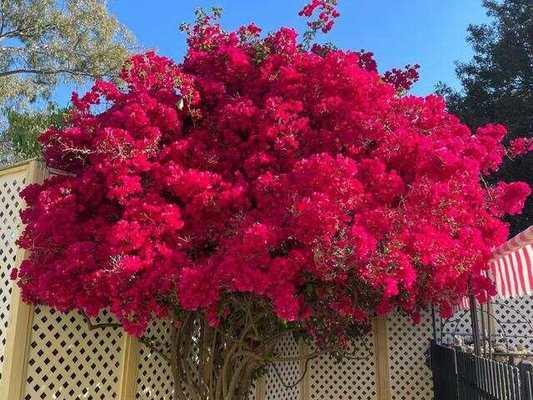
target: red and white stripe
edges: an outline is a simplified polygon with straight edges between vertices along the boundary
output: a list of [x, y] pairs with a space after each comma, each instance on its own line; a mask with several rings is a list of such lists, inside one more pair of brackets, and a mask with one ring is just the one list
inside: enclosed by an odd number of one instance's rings
[[463, 297], [459, 305], [455, 306], [454, 311], [454, 312], [462, 310], [466, 310], [466, 309], [470, 308], [470, 302], [468, 297]]
[[[496, 253], [496, 255], [490, 262], [490, 268], [489, 272], [490, 276], [495, 283], [497, 293], [496, 297], [507, 298], [533, 295], [533, 237], [530, 236], [529, 242], [521, 242], [519, 246], [508, 247], [508, 251]], [[533, 231], [529, 228], [532, 233]]]
[[506, 242], [495, 249], [493, 253], [495, 257], [509, 253], [526, 246], [529, 244], [533, 244], [533, 226], [530, 227], [515, 236]]
[[[496, 298], [508, 298], [533, 295], [533, 225], [529, 228], [509, 240], [494, 250], [493, 257], [489, 262], [489, 266], [488, 275], [496, 285]], [[457, 310], [469, 308], [469, 300], [465, 297], [456, 308]]]

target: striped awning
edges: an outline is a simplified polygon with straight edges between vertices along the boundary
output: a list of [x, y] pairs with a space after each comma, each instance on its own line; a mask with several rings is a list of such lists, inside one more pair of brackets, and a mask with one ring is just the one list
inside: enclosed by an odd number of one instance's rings
[[497, 293], [496, 297], [503, 298], [508, 298], [533, 295], [533, 225], [528, 228], [499, 247], [494, 252], [494, 256], [490, 263], [489, 275], [495, 284]]
[[[496, 295], [493, 297], [502, 299], [516, 297], [533, 295], [533, 226], [530, 227], [506, 242], [494, 250], [493, 257], [489, 262], [489, 269], [487, 273], [490, 278], [496, 285]], [[464, 297], [459, 304], [454, 307], [455, 311], [464, 310], [470, 307], [470, 305], [468, 297]]]

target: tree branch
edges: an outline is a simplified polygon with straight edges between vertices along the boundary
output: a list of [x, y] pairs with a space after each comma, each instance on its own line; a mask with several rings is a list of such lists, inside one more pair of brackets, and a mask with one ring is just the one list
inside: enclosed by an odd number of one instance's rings
[[18, 74], [27, 74], [44, 75], [48, 75], [69, 74], [75, 76], [83, 76], [91, 78], [96, 77], [91, 74], [83, 71], [78, 70], [60, 69], [55, 70], [51, 69], [47, 69], [39, 70], [41, 69], [21, 68], [10, 70], [0, 72], [0, 77], [3, 77]]
[[156, 353], [167, 362], [170, 364], [170, 358], [160, 349], [153, 343], [154, 341], [153, 339], [145, 337], [141, 337], [137, 340], [141, 343], [147, 347], [148, 347], [151, 352]]
[[122, 327], [121, 326], [121, 324], [117, 323], [107, 323], [93, 324], [89, 317], [83, 312], [81, 312], [81, 313], [85, 320], [87, 324], [90, 331], [98, 329], [113, 328], [113, 329]]

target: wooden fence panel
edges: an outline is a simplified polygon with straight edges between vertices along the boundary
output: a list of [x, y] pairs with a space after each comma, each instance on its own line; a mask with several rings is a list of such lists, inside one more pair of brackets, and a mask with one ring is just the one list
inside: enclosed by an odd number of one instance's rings
[[[57, 312], [47, 307], [37, 306], [34, 311], [26, 380], [23, 398], [27, 400], [40, 399], [81, 399], [104, 400], [118, 399], [118, 384], [120, 369], [121, 349], [123, 332], [118, 328], [101, 328], [91, 329], [82, 315], [75, 311], [65, 314]], [[93, 324], [112, 323], [114, 318], [104, 313], [93, 321]]]
[[432, 372], [426, 362], [426, 358], [429, 354], [430, 341], [432, 337], [432, 326], [431, 315], [428, 311], [422, 315], [421, 322], [417, 325], [413, 325], [409, 317], [397, 314], [390, 317], [388, 321], [388, 357], [390, 368], [390, 387], [392, 400], [429, 400], [433, 398]]
[[25, 164], [22, 168], [15, 169], [12, 171], [0, 171], [0, 380], [2, 376], [2, 367], [4, 360], [4, 352], [6, 344], [9, 316], [11, 305], [12, 282], [10, 279], [10, 272], [16, 263], [17, 249], [15, 242], [18, 236], [21, 225], [19, 214], [22, 205], [21, 204], [18, 194], [21, 188], [25, 186], [27, 172]]
[[[57, 399], [65, 400], [84, 399], [106, 399], [132, 400], [127, 391], [120, 391], [131, 372], [132, 357], [135, 353], [135, 342], [125, 340], [122, 330], [117, 328], [91, 329], [82, 316], [77, 313], [62, 314], [43, 306], [33, 307], [22, 302], [18, 288], [10, 281], [10, 271], [27, 256], [26, 252], [17, 248], [15, 243], [22, 226], [18, 215], [24, 204], [18, 194], [28, 184], [42, 181], [46, 172], [38, 161], [29, 161], [0, 171], [0, 364], [0, 399], [18, 400]], [[104, 313], [94, 323], [110, 322], [112, 318]], [[135, 391], [135, 385], [129, 391]]]
[[26, 252], [17, 248], [15, 242], [22, 228], [19, 213], [23, 206], [23, 202], [20, 198], [19, 193], [27, 184], [41, 181], [43, 177], [43, 171], [39, 163], [35, 161], [30, 161], [0, 171], [0, 213], [2, 220], [1, 236], [2, 255], [0, 266], [1, 270], [0, 297], [3, 303], [2, 308], [0, 328], [1, 333], [0, 368], [1, 372], [0, 381], [0, 399], [21, 399], [26, 374], [27, 360], [29, 349], [30, 329], [33, 313], [32, 307], [22, 302], [18, 287], [14, 286], [10, 280], [10, 273], [26, 256]]

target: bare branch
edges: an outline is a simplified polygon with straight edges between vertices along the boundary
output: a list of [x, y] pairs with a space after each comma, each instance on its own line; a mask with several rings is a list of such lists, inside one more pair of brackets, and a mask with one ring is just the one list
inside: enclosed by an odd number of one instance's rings
[[92, 78], [96, 77], [91, 74], [84, 71], [79, 70], [59, 69], [55, 70], [51, 69], [47, 69], [39, 70], [41, 69], [21, 68], [5, 71], [0, 72], [0, 77], [3, 77], [18, 74], [27, 74], [46, 75], [50, 75], [67, 74], [75, 76], [82, 76]]
[[81, 313], [85, 320], [87, 324], [90, 331], [98, 329], [114, 328], [112, 329], [120, 328], [122, 325], [118, 323], [105, 323], [93, 324], [89, 317], [84, 313], [82, 311]]
[[146, 346], [151, 352], [156, 353], [167, 362], [170, 364], [170, 358], [160, 349], [159, 349], [155, 343], [155, 341], [153, 338], [143, 337], [138, 338], [139, 342]]

